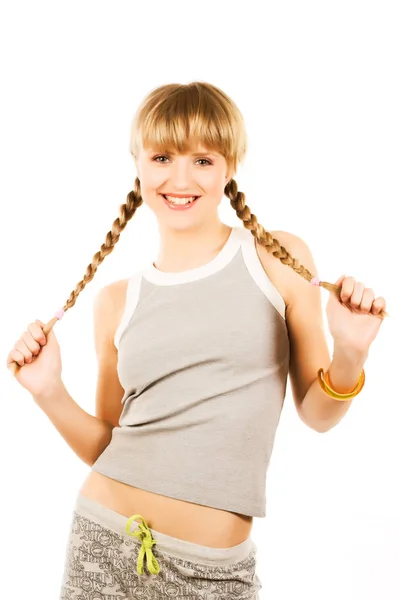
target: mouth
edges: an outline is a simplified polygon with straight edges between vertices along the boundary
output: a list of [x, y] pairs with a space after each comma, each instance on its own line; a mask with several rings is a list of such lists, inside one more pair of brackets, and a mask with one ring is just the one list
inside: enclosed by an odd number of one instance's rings
[[165, 203], [171, 208], [178, 209], [185, 209], [189, 208], [196, 203], [201, 196], [193, 196], [184, 198], [182, 197], [172, 197], [168, 195], [160, 194], [164, 199]]

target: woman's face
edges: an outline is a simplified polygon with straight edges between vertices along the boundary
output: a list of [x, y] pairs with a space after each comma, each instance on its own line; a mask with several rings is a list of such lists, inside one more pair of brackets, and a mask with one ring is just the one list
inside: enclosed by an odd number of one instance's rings
[[[232, 175], [228, 173], [228, 168], [225, 158], [220, 154], [214, 151], [208, 151], [202, 147], [196, 147], [186, 154], [177, 154], [156, 152], [149, 148], [142, 148], [136, 162], [137, 174], [140, 180], [141, 193], [143, 200], [154, 213], [162, 226], [181, 229], [191, 225], [198, 225], [218, 218], [217, 209], [223, 197], [225, 187]], [[189, 197], [200, 196], [197, 200], [184, 210], [175, 210], [162, 196], [172, 194]]]

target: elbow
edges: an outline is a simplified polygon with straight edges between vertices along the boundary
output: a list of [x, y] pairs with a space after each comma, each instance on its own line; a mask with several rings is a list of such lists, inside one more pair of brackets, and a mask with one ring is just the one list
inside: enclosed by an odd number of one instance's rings
[[318, 433], [325, 433], [332, 429], [337, 423], [333, 424], [330, 422], [326, 422], [322, 420], [311, 420], [305, 416], [299, 411], [300, 418], [305, 425], [314, 431]]
[[318, 424], [318, 426], [313, 429], [319, 433], [325, 433], [329, 431], [335, 427], [339, 423], [337, 422], [333, 423], [324, 424]]
[[106, 426], [104, 430], [103, 434], [99, 440], [90, 456], [85, 462], [88, 466], [92, 467], [108, 446], [111, 442], [114, 425], [107, 421], [105, 422]]

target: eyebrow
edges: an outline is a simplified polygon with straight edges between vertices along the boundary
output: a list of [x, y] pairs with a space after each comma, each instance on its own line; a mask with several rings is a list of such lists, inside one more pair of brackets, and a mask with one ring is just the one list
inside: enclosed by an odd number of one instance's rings
[[[191, 153], [191, 156], [197, 157], [205, 155], [213, 155], [211, 156], [217, 157], [220, 155], [212, 151], [205, 151], [203, 152], [195, 153]], [[173, 156], [176, 156], [176, 153], [172, 152], [173, 151], [164, 150], [164, 151]], [[154, 150], [149, 151], [152, 152], [156, 150]]]
[[204, 151], [206, 152], [198, 153], [192, 153], [192, 156], [200, 156], [205, 154], [210, 155], [217, 157], [218, 155], [217, 153], [210, 151]]

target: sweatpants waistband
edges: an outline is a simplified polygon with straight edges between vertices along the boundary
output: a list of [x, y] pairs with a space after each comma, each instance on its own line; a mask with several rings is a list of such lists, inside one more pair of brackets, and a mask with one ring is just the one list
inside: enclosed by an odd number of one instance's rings
[[[235, 563], [247, 558], [251, 551], [256, 552], [257, 548], [251, 536], [238, 545], [225, 548], [217, 548], [205, 546], [169, 536], [148, 527], [158, 549], [174, 556], [193, 561], [224, 566]], [[126, 528], [129, 518], [86, 497], [79, 493], [75, 503], [75, 511], [85, 517], [96, 522], [125, 537], [133, 540], [137, 539], [128, 535]], [[139, 529], [141, 520], [130, 522], [129, 528], [132, 532]]]

